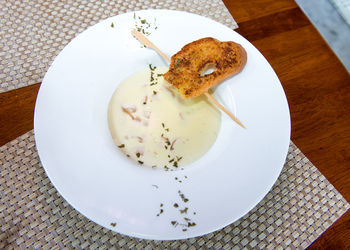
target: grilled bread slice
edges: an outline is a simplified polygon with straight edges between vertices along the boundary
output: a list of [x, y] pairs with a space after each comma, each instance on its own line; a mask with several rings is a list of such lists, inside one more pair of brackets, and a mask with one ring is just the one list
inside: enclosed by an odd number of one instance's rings
[[[208, 91], [212, 87], [229, 77], [240, 72], [246, 63], [247, 59], [247, 55], [245, 50], [241, 45], [230, 41], [226, 42], [222, 42], [210, 37], [197, 40], [186, 45], [177, 53], [171, 57], [171, 63], [168, 72], [164, 74], [164, 79], [166, 80], [176, 88], [183, 97], [189, 98], [198, 96]], [[212, 73], [203, 75], [202, 73], [207, 69], [213, 67], [214, 71]]]

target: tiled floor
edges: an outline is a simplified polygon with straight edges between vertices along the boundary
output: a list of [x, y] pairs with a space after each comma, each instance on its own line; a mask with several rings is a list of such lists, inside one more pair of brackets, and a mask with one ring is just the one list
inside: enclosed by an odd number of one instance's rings
[[329, 0], [295, 0], [311, 21], [316, 27], [321, 34], [347, 69], [350, 73], [350, 26], [348, 25]]

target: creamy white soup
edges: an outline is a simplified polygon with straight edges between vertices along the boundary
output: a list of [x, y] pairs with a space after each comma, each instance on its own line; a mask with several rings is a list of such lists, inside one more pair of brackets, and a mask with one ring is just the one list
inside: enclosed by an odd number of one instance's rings
[[117, 88], [110, 101], [108, 113], [108, 121], [111, 134], [116, 144], [127, 156], [138, 164], [168, 170], [175, 169], [193, 162], [206, 153], [214, 143], [217, 137], [221, 123], [221, 114], [205, 96], [201, 96], [196, 98], [184, 99], [178, 95], [175, 89], [163, 79], [162, 75], [169, 69], [165, 67], [159, 68], [149, 65], [148, 69], [136, 73], [123, 81]]

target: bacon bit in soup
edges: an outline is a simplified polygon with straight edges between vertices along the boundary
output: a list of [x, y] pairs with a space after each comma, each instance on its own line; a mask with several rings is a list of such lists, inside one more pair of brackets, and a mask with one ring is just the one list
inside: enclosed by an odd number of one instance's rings
[[147, 110], [145, 110], [144, 113], [145, 118], [149, 119], [151, 115], [151, 111]]
[[126, 108], [122, 106], [122, 108], [121, 106], [123, 112], [130, 116], [131, 119], [134, 120], [135, 120], [135, 117], [131, 114], [135, 112], [136, 112], [136, 108], [130, 107]]

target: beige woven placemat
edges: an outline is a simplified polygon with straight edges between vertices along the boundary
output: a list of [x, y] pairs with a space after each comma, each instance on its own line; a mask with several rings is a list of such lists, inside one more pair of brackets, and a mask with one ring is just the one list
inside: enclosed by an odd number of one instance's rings
[[113, 1], [93, 0], [67, 0], [63, 1], [57, 0], [40, 0], [12, 1], [0, 0], [0, 93], [14, 89], [41, 82], [45, 73], [57, 54], [60, 52], [69, 41], [88, 27], [108, 17], [127, 12], [144, 9], [164, 9], [181, 10], [202, 15], [222, 23], [233, 29], [237, 28], [238, 26], [221, 0], [117, 0]]
[[50, 249], [67, 247], [82, 249], [127, 248], [148, 249], [181, 248], [232, 248], [241, 249], [245, 247], [272, 248], [284, 249], [305, 248], [309, 245], [345, 212], [350, 208], [349, 204], [318, 170], [300, 151], [295, 145], [291, 142], [286, 163], [278, 180], [272, 189], [266, 196], [252, 211], [236, 222], [219, 231], [199, 237], [186, 240], [172, 241], [158, 241], [142, 240], [115, 233], [90, 221], [70, 206], [57, 192], [46, 175], [40, 163], [35, 146], [33, 131], [31, 131], [0, 148], [0, 159], [1, 164], [0, 173], [0, 226], [0, 249], [9, 249], [17, 247], [45, 248]]

